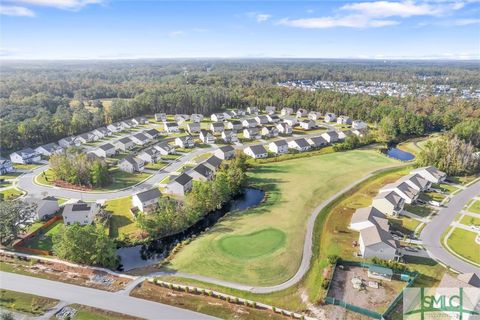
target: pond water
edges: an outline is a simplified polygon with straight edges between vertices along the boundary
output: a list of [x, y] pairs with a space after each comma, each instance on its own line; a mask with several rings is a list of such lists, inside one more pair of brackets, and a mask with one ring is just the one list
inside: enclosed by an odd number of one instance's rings
[[258, 205], [263, 199], [265, 194], [262, 190], [250, 188], [245, 188], [244, 193], [220, 209], [210, 213], [193, 225], [182, 232], [152, 241], [148, 244], [129, 247], [118, 248], [117, 253], [121, 259], [121, 270], [126, 271], [141, 267], [145, 267], [159, 262], [167, 256], [176, 244], [195, 235], [197, 235], [214, 225], [220, 218], [229, 213], [235, 211], [240, 211]]
[[409, 161], [414, 159], [416, 157], [411, 153], [407, 152], [394, 147], [391, 147], [386, 150], [386, 153], [389, 157], [394, 158], [398, 160], [405, 161]]

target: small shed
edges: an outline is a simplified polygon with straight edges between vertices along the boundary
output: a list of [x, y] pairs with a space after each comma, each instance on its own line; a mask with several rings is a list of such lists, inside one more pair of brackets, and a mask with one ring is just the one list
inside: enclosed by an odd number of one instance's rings
[[368, 277], [383, 280], [391, 281], [391, 280], [393, 276], [393, 270], [385, 267], [372, 265], [373, 266], [369, 266], [368, 273]]

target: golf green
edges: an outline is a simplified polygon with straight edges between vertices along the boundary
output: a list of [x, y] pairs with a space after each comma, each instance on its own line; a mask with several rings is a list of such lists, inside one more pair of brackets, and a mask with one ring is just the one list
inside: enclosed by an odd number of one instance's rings
[[284, 246], [286, 237], [285, 233], [277, 229], [270, 228], [243, 235], [238, 235], [226, 236], [220, 239], [218, 243], [221, 250], [231, 256], [241, 259], [250, 259], [269, 254]]

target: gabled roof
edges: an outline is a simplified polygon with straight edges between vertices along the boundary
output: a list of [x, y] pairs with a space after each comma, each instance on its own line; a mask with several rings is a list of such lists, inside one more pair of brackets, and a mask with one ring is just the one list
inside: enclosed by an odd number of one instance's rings
[[113, 148], [113, 149], [115, 148], [112, 144], [108, 143], [106, 143], [104, 144], [99, 146], [98, 148], [102, 150], [107, 151]]
[[416, 174], [411, 174], [404, 176], [397, 180], [398, 183], [403, 182], [410, 181], [417, 186], [422, 189], [426, 188], [427, 185], [428, 187], [429, 181], [425, 179], [421, 176], [420, 175], [415, 173]]
[[320, 146], [328, 143], [323, 137], [319, 136], [315, 136], [308, 139], [313, 143], [314, 146]]
[[137, 133], [132, 136], [141, 141], [147, 141], [150, 139], [147, 136], [142, 133]]
[[258, 127], [254, 127], [252, 128], [245, 128], [244, 131], [246, 130], [249, 134], [255, 134], [260, 132], [260, 129]]
[[234, 125], [241, 125], [241, 121], [237, 120], [233, 120], [231, 121], [228, 122]]
[[395, 206], [398, 206], [402, 200], [402, 198], [394, 191], [386, 191], [378, 194], [374, 199], [383, 199], [383, 198], [387, 200]]
[[132, 165], [138, 165], [143, 163], [143, 161], [131, 155], [129, 155], [121, 160], [120, 162], [125, 162], [123, 161], [130, 163]]
[[132, 141], [129, 137], [125, 137], [117, 141], [124, 144], [131, 143]]
[[144, 133], [148, 134], [152, 136], [155, 136], [159, 134], [159, 133], [156, 129], [152, 128], [153, 129], [144, 130]]
[[371, 226], [360, 231], [360, 234], [363, 240], [365, 247], [379, 243], [383, 243], [395, 249], [397, 248], [396, 243], [389, 232], [383, 229], [376, 226]]
[[246, 119], [242, 120], [245, 121], [249, 124], [257, 124], [257, 121], [255, 119], [249, 118], [250, 119]]
[[153, 156], [157, 155], [158, 151], [156, 149], [152, 148], [148, 148], [144, 150], [143, 149], [143, 153], [145, 153], [151, 156]]
[[161, 194], [158, 188], [154, 188], [143, 192], [138, 193], [135, 195], [142, 203], [145, 202], [161, 197]]
[[170, 182], [170, 183], [174, 182], [178, 183], [183, 186], [189, 183], [192, 179], [188, 174], [184, 173], [182, 173]]
[[197, 127], [200, 128], [200, 123], [194, 122], [192, 123], [188, 123], [187, 126], [189, 128]]
[[286, 140], [282, 139], [280, 140], [272, 141], [271, 143], [277, 146], [277, 147], [288, 146], [288, 144]]
[[163, 150], [169, 151], [173, 149], [174, 148], [167, 143], [165, 142], [162, 143], [157, 144], [153, 147], [164, 149]]
[[215, 128], [224, 128], [224, 126], [223, 122], [214, 122], [210, 124]]
[[234, 151], [235, 150], [232, 146], [226, 145], [228, 146], [223, 146], [218, 149], [225, 153]]
[[166, 122], [165, 125], [167, 127], [178, 127], [178, 124], [174, 122]]
[[298, 138], [300, 139], [296, 139], [292, 142], [294, 142], [301, 148], [310, 147], [310, 144], [303, 138]]
[[257, 155], [259, 154], [263, 154], [267, 153], [267, 152], [263, 145], [254, 145], [249, 147], [253, 153], [253, 154]]
[[43, 145], [39, 148], [42, 148], [47, 151], [51, 152], [55, 151], [59, 149], [59, 146], [57, 144], [53, 143], [49, 143], [44, 145]]
[[194, 171], [198, 173], [203, 176], [208, 178], [212, 174], [212, 170], [207, 167], [203, 164], [198, 164], [197, 166], [192, 169], [192, 171]]
[[356, 210], [351, 219], [351, 224], [366, 222], [368, 221], [371, 225], [375, 225], [378, 227], [388, 231], [389, 229], [388, 220], [384, 214], [380, 211], [374, 207], [363, 207], [365, 208], [360, 208]]
[[219, 158], [215, 156], [212, 156], [205, 161], [205, 162], [215, 168], [219, 168], [222, 163], [222, 160]]

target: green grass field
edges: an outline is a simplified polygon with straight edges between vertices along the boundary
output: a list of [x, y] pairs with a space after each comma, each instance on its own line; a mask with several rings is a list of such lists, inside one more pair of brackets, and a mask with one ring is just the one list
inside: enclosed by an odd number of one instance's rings
[[480, 213], [480, 200], [475, 201], [469, 208], [468, 211], [475, 213]]
[[477, 235], [477, 233], [458, 228], [455, 228], [451, 235], [447, 240], [447, 243], [450, 249], [462, 257], [466, 259], [474, 262], [480, 265], [480, 245], [474, 242]]
[[409, 212], [419, 216], [420, 217], [426, 217], [430, 215], [432, 211], [429, 207], [418, 204], [413, 205], [409, 204], [405, 204], [404, 209]]
[[463, 217], [460, 222], [465, 225], [467, 226], [472, 225], [480, 225], [480, 217], [474, 217], [467, 215], [463, 216]]
[[450, 194], [458, 190], [458, 188], [452, 185], [446, 184], [440, 184], [438, 185], [434, 185], [433, 188], [438, 188], [445, 192], [449, 193]]
[[0, 294], [0, 308], [5, 308], [5, 309], [14, 311], [38, 316], [43, 314], [58, 303], [58, 300], [28, 294], [9, 290], [1, 289]]
[[16, 169], [23, 170], [31, 170], [37, 168], [41, 166], [41, 164], [14, 164], [14, 168]]
[[159, 161], [161, 162], [153, 163], [149, 163], [145, 165], [145, 169], [155, 170], [159, 170], [167, 165], [166, 164], [166, 163]]
[[134, 233], [139, 230], [136, 226], [135, 220], [130, 210], [132, 206], [132, 197], [125, 197], [112, 200], [106, 201], [106, 210], [112, 213], [112, 218], [110, 222], [110, 233], [111, 237], [115, 238], [120, 236], [120, 234], [130, 234]]
[[10, 173], [6, 173], [2, 175], [0, 175], [0, 179], [13, 179], [17, 177], [23, 173], [21, 172], [8, 172]]
[[3, 196], [3, 199], [7, 200], [7, 199], [11, 200], [15, 199], [19, 197], [23, 194], [23, 192], [17, 189], [12, 187], [13, 188], [10, 188], [0, 192]]
[[27, 241], [26, 246], [30, 248], [50, 251], [52, 250], [53, 240], [53, 236], [58, 232], [60, 228], [63, 224], [63, 221], [59, 220], [61, 221], [57, 221], [48, 227], [44, 230], [43, 229], [43, 234], [40, 234], [33, 238]]
[[[208, 232], [200, 236], [176, 255], [168, 267], [176, 270], [214, 277], [220, 279], [255, 285], [270, 285], [280, 283], [290, 278], [297, 271], [301, 258], [307, 220], [315, 207], [343, 188], [374, 170], [400, 164], [398, 162], [373, 151], [354, 151], [344, 152], [267, 164], [256, 167], [249, 174], [251, 184], [268, 192], [266, 202], [257, 207], [237, 214], [229, 215]], [[240, 237], [245, 244], [232, 245], [231, 237]], [[259, 245], [249, 245], [257, 241], [267, 241], [266, 249]], [[274, 229], [286, 235], [284, 241], [280, 242], [280, 233], [268, 231]], [[244, 263], [247, 256], [249, 263]]]

